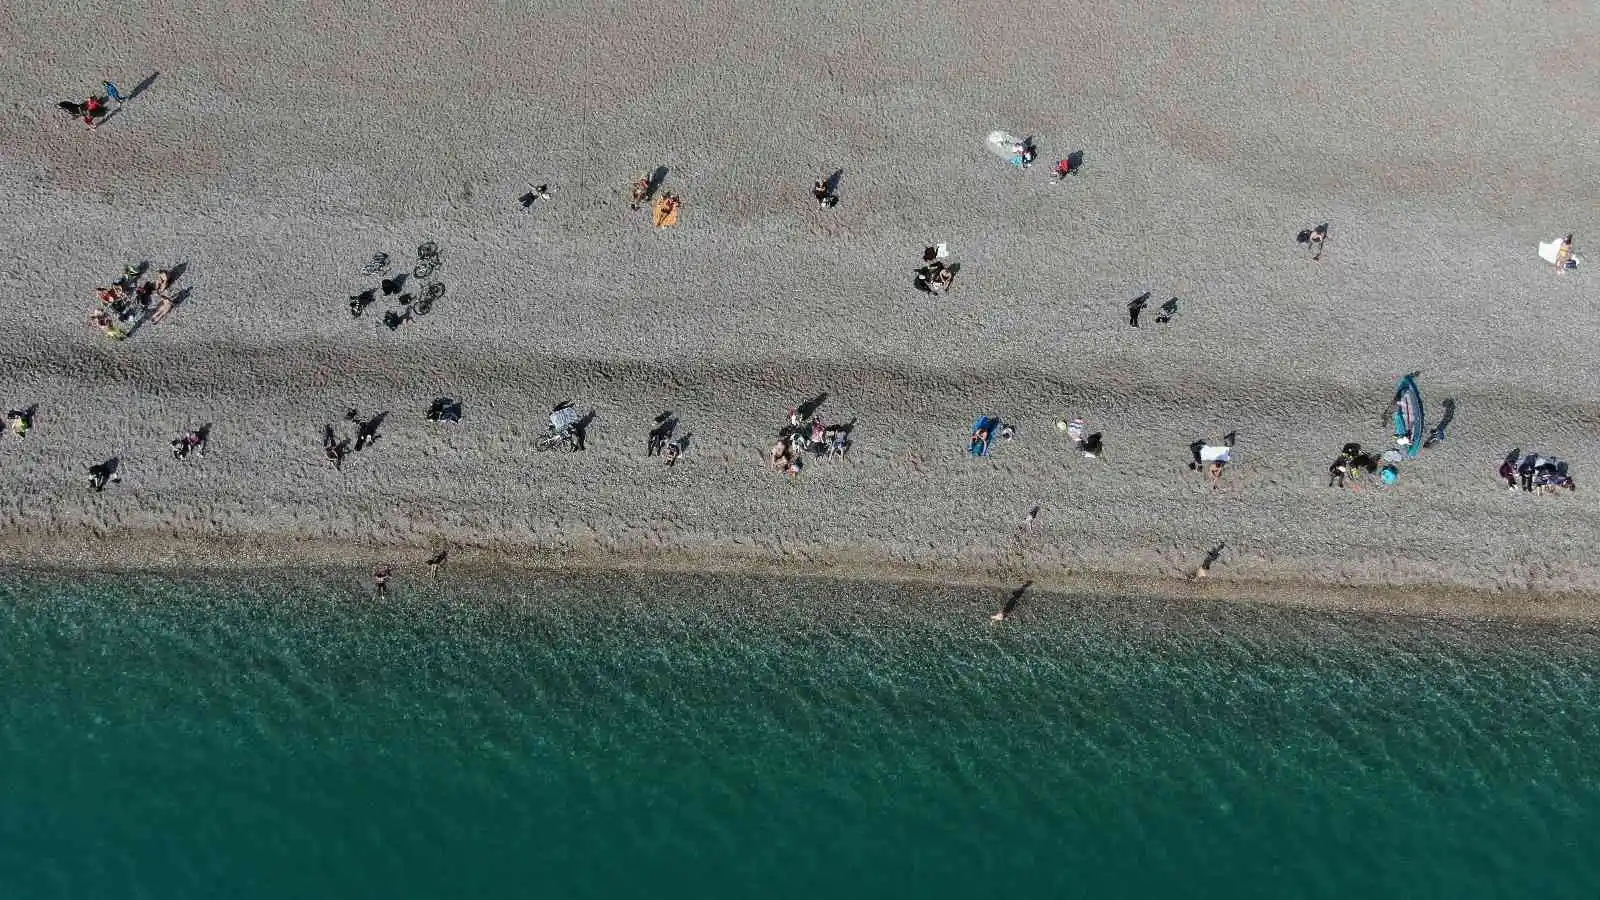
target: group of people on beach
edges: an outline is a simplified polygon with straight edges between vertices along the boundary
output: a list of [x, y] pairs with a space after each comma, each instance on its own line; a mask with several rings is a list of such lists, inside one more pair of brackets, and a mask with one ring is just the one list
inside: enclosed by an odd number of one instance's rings
[[[146, 264], [129, 265], [115, 283], [100, 290], [88, 323], [115, 340], [127, 339], [145, 320], [159, 325], [178, 302], [170, 290], [182, 267], [162, 269], [145, 281]], [[828, 424], [811, 409], [792, 408], [766, 458], [771, 470], [791, 476], [800, 474], [803, 457], [843, 457], [850, 447], [853, 424]], [[443, 289], [427, 277], [439, 264], [437, 247], [430, 242], [419, 247], [418, 268], [409, 273], [424, 284], [420, 300], [402, 290], [407, 274], [381, 279], [379, 287], [351, 296], [348, 310], [356, 318], [381, 295], [395, 298], [400, 309], [386, 313], [382, 323], [392, 331], [426, 313]], [[1499, 474], [1510, 489], [1541, 494], [1577, 489], [1565, 461], [1515, 450], [1501, 464]], [[350, 452], [361, 451], [377, 440], [384, 413], [364, 419], [352, 408], [343, 418], [355, 431], [344, 437], [332, 424], [324, 425], [322, 445], [325, 457], [337, 470]], [[1393, 464], [1353, 442], [1345, 445], [1328, 470], [1330, 486], [1357, 487], [1367, 476], [1393, 471]], [[670, 190], [656, 197], [659, 177], [645, 172], [633, 184], [629, 194], [630, 209], [637, 211], [649, 203], [655, 228], [677, 225], [684, 201]], [[950, 262], [948, 246], [941, 243], [926, 247], [914, 278], [916, 289], [931, 294], [949, 293], [960, 265]], [[1195, 440], [1189, 446], [1189, 470], [1203, 473], [1215, 489], [1233, 457], [1237, 433], [1231, 431], [1218, 442]], [[646, 437], [646, 457], [661, 457], [668, 468], [675, 465], [688, 447], [688, 435], [677, 435], [677, 419], [668, 414], [658, 417]], [[987, 457], [995, 441], [1014, 441], [1017, 427], [995, 416], [981, 416], [969, 435], [968, 452], [975, 457]], [[103, 95], [58, 104], [94, 130], [110, 111], [109, 103], [124, 103], [116, 84], [106, 81]], [[584, 449], [583, 418], [571, 404], [561, 404], [550, 413], [550, 434], [565, 437], [571, 450]], [[1101, 433], [1087, 433], [1083, 419], [1057, 422], [1077, 451], [1092, 459], [1104, 452]], [[174, 460], [205, 456], [209, 425], [179, 434], [170, 444]], [[1039, 153], [1031, 138], [1000, 142], [1012, 164], [1025, 169], [1033, 164]], [[1296, 237], [1318, 261], [1323, 257], [1331, 227], [1325, 222], [1301, 231]], [[820, 209], [839, 205], [836, 176], [816, 176], [810, 193]], [[459, 400], [438, 397], [423, 415], [431, 422], [458, 422], [462, 413]], [[90, 467], [90, 488], [98, 492], [120, 478], [116, 459]], [[1577, 268], [1571, 233], [1554, 244], [1553, 259], [1558, 274]], [[6, 425], [19, 440], [33, 428], [34, 411], [10, 409]], [[1059, 161], [1052, 172], [1059, 181], [1080, 173], [1083, 159], [1079, 152]], [[1136, 327], [1150, 297], [1148, 293], [1128, 304], [1129, 324]], [[1177, 296], [1161, 306], [1156, 322], [1169, 322], [1178, 309]], [[385, 593], [394, 568], [382, 567], [373, 574], [380, 593]], [[522, 197], [524, 209], [549, 196], [547, 184]], [[367, 274], [387, 274], [387, 256], [376, 254]], [[1202, 578], [1222, 547], [1218, 546], [1198, 573]], [[446, 556], [442, 552], [428, 562], [435, 573]], [[1031, 528], [1039, 513], [1036, 506], [1024, 524]]]
[[1498, 471], [1499, 476], [1511, 491], [1521, 490], [1543, 496], [1557, 493], [1561, 491], [1575, 492], [1576, 484], [1566, 461], [1530, 451], [1526, 452], [1519, 450], [1513, 450], [1503, 459]]
[[769, 449], [767, 456], [768, 465], [773, 471], [792, 476], [801, 473], [803, 455], [818, 457], [844, 457], [849, 451], [854, 423], [828, 424], [821, 418], [814, 415], [815, 410], [803, 406], [789, 409], [786, 423], [779, 429], [777, 442]]
[[160, 324], [175, 307], [176, 301], [170, 289], [176, 277], [176, 268], [158, 270], [153, 279], [143, 280], [147, 263], [129, 264], [122, 274], [112, 285], [98, 289], [96, 293], [97, 305], [91, 311], [87, 320], [88, 326], [99, 330], [114, 340], [125, 340], [146, 321], [152, 324]]
[[110, 113], [109, 103], [114, 102], [120, 107], [124, 103], [124, 99], [117, 86], [112, 81], [102, 81], [103, 93], [91, 95], [82, 101], [62, 100], [56, 106], [73, 118], [79, 118], [91, 132], [97, 129], [100, 122]]

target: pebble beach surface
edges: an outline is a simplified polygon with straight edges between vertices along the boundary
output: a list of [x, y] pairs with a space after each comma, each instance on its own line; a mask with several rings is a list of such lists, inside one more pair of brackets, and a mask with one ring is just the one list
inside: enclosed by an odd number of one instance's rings
[[[415, 569], [441, 546], [461, 562], [863, 575], [962, 582], [1119, 583], [1166, 592], [1453, 614], [1593, 620], [1600, 586], [1590, 473], [1599, 473], [1594, 271], [1559, 276], [1535, 255], [1537, 242], [1576, 231], [1579, 256], [1600, 239], [1598, 29], [1581, 4], [1260, 6], [1090, 5], [1073, 11], [972, 1], [953, 9], [827, 3], [774, 11], [723, 3], [659, 6], [396, 3], [358, 13], [332, 3], [89, 7], [24, 1], [0, 10], [0, 221], [5, 222], [3, 403], [39, 408], [28, 439], [0, 442], [0, 545], [13, 563], [102, 568], [396, 561]], [[1354, 492], [1326, 487], [1326, 465], [1345, 441], [1385, 447], [1395, 380], [1415, 370], [1431, 411], [1450, 397], [1458, 408], [1446, 442], [1403, 464], [1397, 485]], [[422, 241], [438, 243], [447, 293], [428, 316], [393, 332], [345, 310], [374, 251], [407, 262]], [[178, 309], [119, 343], [83, 326], [96, 289], [138, 260], [185, 266]], [[785, 479], [762, 462], [789, 408], [823, 394], [822, 419], [856, 424], [851, 452]], [[1494, 469], [1512, 447], [1566, 458], [1581, 488], [1555, 498], [1506, 491]], [[321, 429], [350, 410], [390, 413], [377, 443], [333, 469], [320, 454]], [[569, 399], [597, 412], [583, 454], [534, 453], [550, 406]], [[627, 205], [630, 183], [659, 165], [684, 204], [679, 226], [660, 231]], [[54, 108], [107, 79], [145, 87], [92, 133]], [[947, 297], [911, 289], [922, 247], [944, 241], [962, 270]], [[1240, 441], [1218, 488], [1187, 468], [1189, 442], [1235, 431]], [[692, 440], [677, 466], [643, 454], [653, 417], [670, 409]], [[971, 422], [988, 413], [1017, 425], [1018, 437], [981, 461], [964, 453]], [[1018, 172], [983, 147], [994, 129], [1035, 136], [1041, 162]], [[1106, 439], [1102, 458], [1082, 459], [1054, 426], [1079, 415]], [[166, 442], [206, 422], [213, 426], [205, 459], [173, 461]], [[85, 489], [86, 467], [117, 456], [123, 479], [99, 494]], [[837, 208], [817, 208], [811, 179], [842, 169]], [[1293, 236], [1331, 221], [1327, 252], [1314, 263]], [[430, 400], [461, 398], [462, 422], [425, 422]], [[1073, 150], [1085, 153], [1084, 174], [1052, 184], [1050, 167]], [[1204, 585], [1185, 580], [1217, 542], [1228, 547]], [[1125, 305], [1148, 290], [1153, 312], [1130, 329]], [[551, 196], [523, 210], [516, 197], [548, 182]], [[1151, 321], [1169, 296], [1182, 304], [1170, 324]]]

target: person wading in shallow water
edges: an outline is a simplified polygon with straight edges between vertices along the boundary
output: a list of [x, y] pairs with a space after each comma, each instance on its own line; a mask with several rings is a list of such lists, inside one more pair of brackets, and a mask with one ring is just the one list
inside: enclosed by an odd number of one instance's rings
[[380, 567], [373, 572], [373, 580], [376, 591], [376, 595], [379, 599], [386, 598], [389, 592], [388, 588], [389, 582], [393, 574], [393, 567], [388, 565]]

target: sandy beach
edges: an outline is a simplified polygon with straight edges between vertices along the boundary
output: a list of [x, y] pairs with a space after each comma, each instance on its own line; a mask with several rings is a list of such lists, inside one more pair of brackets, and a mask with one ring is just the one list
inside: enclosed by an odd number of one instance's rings
[[[390, 4], [357, 12], [335, 3], [94, 6], [23, 1], [1, 11], [0, 193], [7, 327], [0, 354], [6, 408], [39, 407], [30, 436], [0, 440], [0, 548], [13, 565], [202, 566], [391, 561], [411, 572], [445, 546], [463, 563], [787, 572], [1049, 584], [1258, 599], [1309, 593], [1369, 609], [1584, 620], [1600, 618], [1593, 474], [1600, 471], [1595, 268], [1557, 277], [1535, 245], [1568, 231], [1599, 262], [1600, 28], [1585, 4], [1306, 4], [1286, 13], [1263, 5], [1045, 7], [816, 4], [758, 13], [740, 4]], [[1388, 406], [1397, 378], [1415, 370], [1431, 411], [1457, 404], [1446, 441], [1403, 464], [1397, 485], [1358, 491], [1327, 488], [1327, 464], [1346, 441], [1389, 447]], [[183, 266], [184, 300], [167, 320], [115, 343], [83, 323], [96, 291], [133, 262]], [[378, 283], [360, 269], [379, 250], [407, 264], [424, 240], [440, 246], [447, 293], [428, 316], [392, 332], [379, 324], [386, 298], [352, 319], [346, 298]], [[852, 451], [784, 478], [762, 462], [790, 407], [825, 394], [818, 416], [855, 425]], [[1507, 491], [1495, 468], [1512, 447], [1567, 459], [1580, 490], [1552, 498]], [[321, 430], [349, 410], [389, 413], [377, 442], [335, 469], [321, 456]], [[565, 399], [596, 411], [585, 453], [534, 453], [549, 407]], [[680, 226], [659, 230], [627, 204], [632, 179], [659, 165], [684, 204]], [[108, 79], [146, 87], [92, 133], [54, 108]], [[1235, 431], [1240, 442], [1217, 490], [1187, 467], [1189, 442]], [[912, 290], [922, 247], [942, 241], [963, 268], [947, 297]], [[692, 438], [677, 466], [644, 455], [646, 432], [666, 410]], [[981, 461], [964, 453], [972, 420], [986, 413], [1016, 424], [1018, 437]], [[983, 148], [995, 128], [1036, 137], [1040, 163], [1019, 172]], [[1181, 301], [1173, 322], [1129, 328], [1125, 305], [1142, 293]], [[1083, 459], [1054, 425], [1079, 415], [1106, 437], [1103, 458]], [[168, 441], [205, 422], [213, 427], [205, 459], [172, 460]], [[812, 178], [842, 169], [838, 207], [820, 210], [809, 195]], [[86, 468], [116, 456], [123, 479], [99, 494], [85, 489]], [[442, 426], [422, 414], [439, 395], [462, 400], [462, 421]], [[1333, 236], [1315, 263], [1294, 235], [1326, 220]], [[1056, 184], [1049, 169], [1070, 151], [1084, 152], [1084, 174]], [[1219, 541], [1227, 547], [1205, 585], [1185, 579]], [[516, 198], [543, 182], [552, 195], [523, 210]]]

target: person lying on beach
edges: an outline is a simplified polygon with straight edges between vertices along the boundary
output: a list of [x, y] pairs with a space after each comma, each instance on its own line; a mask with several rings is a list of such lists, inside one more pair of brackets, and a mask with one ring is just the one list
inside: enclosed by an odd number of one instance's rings
[[160, 324], [171, 312], [174, 308], [174, 299], [168, 292], [162, 291], [159, 295], [157, 304], [149, 319], [152, 324]]
[[1196, 441], [1189, 445], [1193, 460], [1189, 465], [1189, 469], [1197, 471], [1204, 467], [1211, 482], [1215, 487], [1227, 463], [1231, 461], [1232, 440], [1226, 440], [1222, 445], [1212, 445], [1203, 441]]
[[1570, 233], [1563, 238], [1558, 247], [1555, 256], [1555, 265], [1557, 274], [1564, 273], [1570, 266], [1573, 255], [1573, 248], [1574, 234]]
[[98, 310], [91, 313], [88, 318], [88, 326], [101, 329], [106, 336], [116, 340], [122, 340], [128, 338], [128, 331], [124, 329], [121, 319], [103, 310]]
[[174, 458], [178, 460], [186, 459], [192, 451], [198, 456], [204, 457], [207, 438], [203, 431], [188, 431], [171, 441], [171, 448]]

